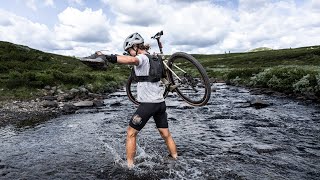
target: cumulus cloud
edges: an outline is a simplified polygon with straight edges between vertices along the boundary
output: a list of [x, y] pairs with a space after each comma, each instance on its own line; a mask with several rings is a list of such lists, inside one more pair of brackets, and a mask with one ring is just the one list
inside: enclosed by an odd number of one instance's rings
[[311, 29], [315, 30], [315, 27], [309, 27], [314, 25], [319, 27], [320, 18], [315, 18], [316, 14], [309, 11], [304, 7], [297, 6], [295, 2], [290, 0], [273, 2], [260, 0], [254, 2], [257, 4], [252, 5], [252, 0], [241, 0], [239, 4], [238, 14], [237, 16], [239, 19], [233, 25], [229, 32], [229, 34], [224, 40], [221, 45], [221, 49], [226, 49], [236, 51], [246, 51], [246, 50], [258, 47], [265, 46], [273, 48], [281, 48], [305, 46], [309, 43], [316, 44], [316, 40], [307, 41], [305, 35], [307, 33], [311, 36], [307, 39], [318, 37], [315, 32], [310, 32]]
[[[99, 0], [106, 5], [100, 10], [94, 10], [87, 8], [78, 9], [70, 7], [63, 10], [58, 15], [58, 20], [52, 29], [43, 24], [36, 23], [8, 12], [0, 14], [0, 40], [6, 39], [16, 43], [23, 43], [37, 47], [44, 47], [54, 52], [71, 55], [87, 55], [91, 52], [101, 49], [108, 49], [114, 53], [121, 53], [123, 40], [132, 32], [139, 32], [145, 39], [145, 43], [151, 43], [153, 51], [157, 51], [157, 43], [149, 38], [160, 30], [164, 30], [164, 35], [162, 39], [165, 53], [172, 53], [176, 51], [185, 51], [189, 53], [207, 53], [240, 52], [263, 46], [274, 48], [298, 47], [318, 44], [320, 40], [320, 20], [319, 16], [320, 10], [320, 3], [316, 0], [309, 0], [298, 3], [294, 0], [240, 0], [232, 6], [223, 6], [228, 1], [222, 0], [172, 0], [134, 0], [130, 1], [108, 0]], [[86, 5], [82, 0], [70, 0], [67, 2]], [[54, 4], [53, 0], [46, 0], [47, 5]], [[28, 0], [32, 4], [33, 0]]]
[[[0, 39], [4, 41], [14, 42], [15, 43], [28, 45], [35, 48], [42, 49], [50, 49], [54, 47], [54, 43], [50, 37], [52, 37], [52, 33], [51, 32], [46, 25], [38, 23], [35, 23], [27, 19], [6, 11], [0, 10], [0, 24]], [[2, 21], [3, 17], [5, 17], [7, 21]]]
[[118, 23], [122, 23], [132, 25], [145, 26], [149, 26], [161, 23], [163, 14], [161, 11], [161, 6], [162, 5], [158, 4], [157, 0], [142, 0], [138, 1], [136, 0], [130, 1], [108, 0], [103, 0], [104, 3], [110, 6], [114, 14], [116, 14], [116, 18]]
[[232, 13], [219, 7], [213, 5], [207, 2], [201, 3], [193, 3], [178, 10], [180, 11], [168, 10], [172, 12], [166, 14], [170, 14], [170, 18], [168, 15], [165, 26], [167, 31], [169, 32], [170, 41], [169, 41], [171, 45], [176, 45], [180, 46], [181, 50], [184, 50], [186, 46], [192, 46], [193, 49], [198, 48], [208, 47], [216, 44], [223, 40], [227, 33], [226, 29], [227, 30], [232, 22], [232, 16], [231, 18]]
[[64, 41], [87, 42], [99, 42], [104, 43], [110, 41], [110, 36], [108, 32], [109, 30], [109, 21], [105, 15], [103, 14], [102, 10], [93, 11], [87, 8], [83, 11], [73, 8], [68, 7], [68, 8], [58, 15], [59, 23], [54, 28], [56, 35], [58, 40]]
[[59, 21], [53, 29], [49, 29], [45, 24], [35, 23], [25, 18], [3, 10], [0, 10], [0, 40], [26, 45], [36, 49], [69, 55], [73, 55], [80, 56], [87, 55], [99, 49], [105, 49], [106, 43], [110, 41], [109, 28], [109, 21], [102, 11], [102, 10], [93, 11], [90, 9], [86, 9], [82, 11], [72, 8], [67, 8], [58, 15]]

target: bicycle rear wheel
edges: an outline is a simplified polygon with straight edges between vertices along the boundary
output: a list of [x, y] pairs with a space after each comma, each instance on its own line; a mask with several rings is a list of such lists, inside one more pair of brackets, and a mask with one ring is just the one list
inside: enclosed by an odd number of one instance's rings
[[[130, 101], [137, 105], [141, 104], [140, 103], [139, 101], [138, 103], [137, 96], [137, 85], [138, 83], [134, 80], [132, 76], [130, 75], [126, 84], [126, 92], [128, 97]], [[163, 91], [163, 97], [166, 98], [169, 92], [165, 87], [165, 86], [161, 81], [160, 85], [163, 89], [164, 93]]]
[[172, 84], [178, 86], [174, 89], [180, 97], [188, 103], [194, 106], [201, 106], [206, 105], [210, 98], [211, 94], [211, 87], [208, 76], [205, 70], [201, 64], [192, 56], [188, 54], [181, 52], [177, 52], [170, 57], [168, 61], [168, 66], [173, 72], [169, 73], [169, 78]]

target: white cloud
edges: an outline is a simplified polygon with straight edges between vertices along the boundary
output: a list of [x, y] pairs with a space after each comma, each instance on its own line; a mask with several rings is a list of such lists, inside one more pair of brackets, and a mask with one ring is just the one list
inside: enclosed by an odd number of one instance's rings
[[103, 14], [102, 10], [93, 11], [90, 9], [86, 9], [83, 11], [73, 8], [68, 7], [68, 8], [58, 15], [59, 20], [59, 24], [54, 27], [56, 34], [58, 40], [64, 41], [87, 42], [107, 42], [110, 40], [109, 29], [109, 21], [105, 15]]
[[54, 7], [54, 1], [52, 0], [45, 0], [44, 2], [45, 6], [49, 6]]
[[[246, 51], [257, 47], [266, 46], [272, 48], [284, 48], [305, 46], [319, 44], [320, 40], [320, 3], [316, 0], [308, 0], [297, 5], [294, 0], [239, 0], [239, 6], [235, 9], [215, 4], [208, 0], [197, 1], [193, 0], [135, 0], [129, 1], [107, 0], [99, 0], [107, 5], [100, 10], [93, 10], [89, 8], [82, 10], [69, 7], [65, 9], [60, 13], [53, 29], [48, 29], [47, 25], [32, 22], [25, 18], [19, 17], [7, 12], [0, 16], [0, 38], [9, 40], [16, 43], [23, 43], [41, 48], [41, 45], [53, 52], [79, 56], [87, 55], [99, 49], [108, 49], [114, 53], [121, 53], [123, 40], [132, 32], [138, 32], [144, 37], [146, 42], [152, 45], [152, 51], [159, 51], [155, 42], [149, 38], [160, 30], [164, 30], [164, 35], [162, 39], [165, 53], [172, 53], [176, 51], [185, 51], [189, 53], [217, 53]], [[69, 3], [75, 3], [85, 5], [83, 1], [69, 0]], [[51, 4], [51, 0], [46, 0], [47, 4]], [[27, 2], [35, 2], [30, 0]]]
[[162, 21], [162, 17], [163, 15], [161, 11], [161, 6], [162, 5], [158, 4], [157, 0], [142, 0], [138, 1], [136, 0], [130, 1], [108, 0], [102, 0], [102, 2], [110, 6], [113, 11], [116, 15], [117, 16], [116, 18], [118, 23], [123, 23], [131, 25], [149, 26], [153, 25], [158, 24]]
[[26, 0], [26, 4], [28, 8], [32, 9], [34, 11], [38, 10], [37, 9], [36, 3], [35, 0]]
[[110, 38], [108, 31], [109, 27], [107, 19], [101, 10], [95, 11], [88, 9], [82, 11], [72, 8], [68, 8], [59, 14], [59, 22], [54, 29], [50, 30], [45, 24], [35, 23], [25, 18], [6, 11], [0, 10], [0, 40], [26, 45], [37, 49], [62, 54], [80, 56], [88, 55], [97, 50], [106, 48], [106, 44]]
[[170, 39], [169, 43], [179, 49], [184, 50], [193, 51], [193, 52], [197, 51], [197, 48], [204, 48], [212, 46], [222, 41], [227, 34], [228, 30], [233, 22], [232, 16], [232, 12], [213, 5], [207, 2], [203, 2], [199, 3], [194, 3], [187, 6], [181, 8], [177, 11], [174, 9], [168, 10], [165, 24], [166, 30], [169, 34]]
[[[38, 23], [35, 23], [27, 19], [6, 11], [0, 10], [0, 17], [6, 17], [5, 18], [8, 20], [4, 22], [6, 23], [0, 23], [0, 36], [0, 40], [7, 41], [30, 46], [34, 48], [41, 49], [45, 49], [49, 50], [53, 48], [54, 44], [51, 38], [52, 34], [46, 25]], [[0, 18], [0, 22], [2, 21], [1, 18]]]
[[[213, 4], [208, 1], [196, 1], [192, 3], [182, 3], [177, 4], [167, 1], [151, 0], [153, 1], [133, 1], [127, 2], [112, 0], [104, 0], [102, 1], [111, 7], [117, 18], [114, 25], [118, 30], [121, 29], [121, 33], [117, 32], [118, 36], [123, 41], [126, 36], [135, 31], [141, 33], [146, 40], [150, 41], [149, 37], [160, 30], [164, 30], [165, 36], [163, 37], [166, 52], [171, 53], [173, 49], [169, 46], [173, 46], [178, 50], [197, 50], [197, 48], [202, 48], [211, 46], [221, 41], [226, 34], [225, 30], [229, 27], [230, 19], [232, 19], [232, 12], [231, 12]], [[135, 6], [138, 2], [144, 6]], [[156, 45], [154, 41], [152, 45]]]

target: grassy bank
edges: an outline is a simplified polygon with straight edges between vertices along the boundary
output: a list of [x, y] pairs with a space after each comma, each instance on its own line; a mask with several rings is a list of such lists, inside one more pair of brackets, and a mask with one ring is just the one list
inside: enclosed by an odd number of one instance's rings
[[42, 91], [40, 90], [47, 86], [55, 86], [63, 90], [75, 87], [83, 86], [93, 92], [106, 92], [111, 91], [116, 87], [123, 85], [129, 74], [128, 67], [124, 66], [110, 65], [107, 71], [96, 71], [86, 66], [73, 57], [64, 56], [42, 52], [28, 47], [0, 41], [0, 100], [13, 99], [26, 99], [35, 97], [41, 95]]
[[212, 77], [228, 81], [236, 85], [243, 85], [253, 87], [269, 88], [281, 92], [292, 94], [300, 94], [310, 96], [320, 97], [320, 46], [314, 46], [312, 47], [305, 47], [293, 49], [272, 50], [257, 52], [210, 55], [194, 55], [207, 69], [208, 74]]
[[[64, 56], [42, 52], [28, 47], [0, 41], [0, 100], [9, 99], [24, 99], [38, 96], [42, 93], [41, 89], [48, 85], [51, 86], [56, 86], [62, 89], [68, 89], [75, 87], [84, 86], [92, 92], [106, 92], [114, 90], [114, 88], [123, 85], [129, 74], [129, 70], [127, 66], [121, 65], [110, 65], [106, 71], [99, 71], [93, 70], [72, 57]], [[311, 96], [320, 97], [320, 46], [314, 46], [292, 49], [270, 50], [254, 52], [210, 55], [201, 55], [197, 54], [193, 56], [201, 62], [206, 69], [210, 77], [229, 81], [234, 84], [255, 87], [269, 88], [280, 92], [301, 94]]]

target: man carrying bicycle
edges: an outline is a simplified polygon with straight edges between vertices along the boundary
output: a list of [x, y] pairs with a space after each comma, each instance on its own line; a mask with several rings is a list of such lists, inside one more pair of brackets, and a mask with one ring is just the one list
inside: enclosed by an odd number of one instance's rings
[[[137, 89], [137, 99], [140, 103], [138, 108], [130, 120], [129, 125], [127, 129], [126, 148], [127, 165], [131, 169], [134, 165], [134, 157], [136, 153], [136, 142], [137, 136], [139, 132], [145, 125], [150, 118], [153, 117], [155, 121], [157, 127], [160, 134], [165, 141], [171, 157], [175, 159], [177, 158], [177, 152], [176, 145], [174, 141], [168, 128], [167, 116], [166, 109], [166, 105], [162, 93], [163, 91], [160, 86], [160, 80], [156, 82], [150, 82], [146, 81], [142, 82], [138, 82]], [[125, 39], [123, 46], [124, 50], [131, 56], [107, 55], [103, 55], [101, 52], [97, 52], [94, 56], [103, 58], [106, 58], [109, 62], [114, 63], [127, 64], [134, 65], [134, 71], [137, 76], [148, 76], [149, 74], [150, 64], [148, 56], [147, 57], [149, 46], [144, 45], [144, 40], [139, 33], [133, 33]]]

